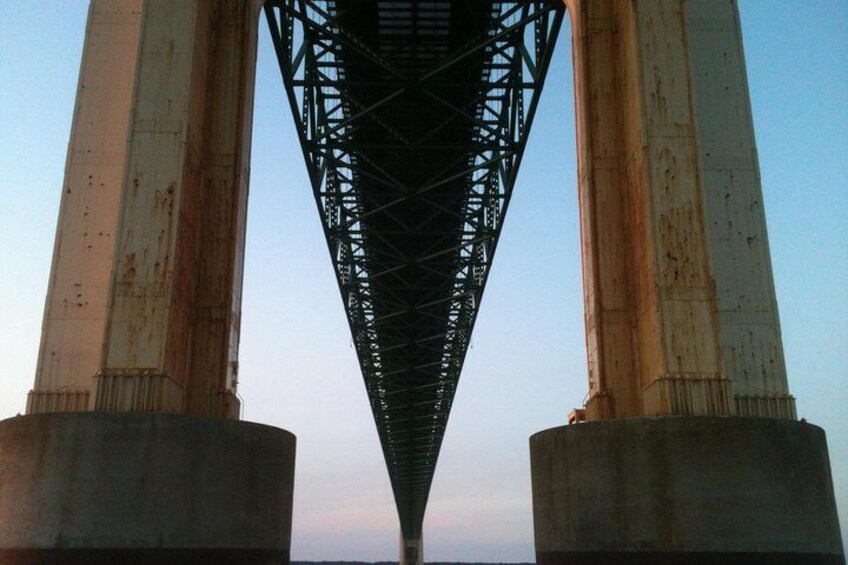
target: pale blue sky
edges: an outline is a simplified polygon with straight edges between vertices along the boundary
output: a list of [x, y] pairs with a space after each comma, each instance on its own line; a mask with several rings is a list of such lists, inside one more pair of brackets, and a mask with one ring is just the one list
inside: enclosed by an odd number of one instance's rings
[[[528, 148], [470, 350], [437, 470], [425, 526], [425, 554], [428, 560], [532, 561], [533, 557], [528, 438], [535, 431], [564, 423], [567, 412], [581, 403], [586, 392], [569, 33], [564, 30]], [[311, 192], [263, 22], [259, 61], [240, 376], [246, 419], [284, 427], [299, 436], [292, 555], [293, 559], [395, 559], [398, 528], [390, 488]], [[799, 415], [827, 430], [840, 513], [848, 521], [848, 267], [848, 4], [844, 0], [740, 0], [769, 231], [791, 388], [797, 398]], [[25, 394], [32, 384], [87, 8], [85, 0], [0, 0], [0, 178], [0, 390], [0, 419], [24, 410]]]

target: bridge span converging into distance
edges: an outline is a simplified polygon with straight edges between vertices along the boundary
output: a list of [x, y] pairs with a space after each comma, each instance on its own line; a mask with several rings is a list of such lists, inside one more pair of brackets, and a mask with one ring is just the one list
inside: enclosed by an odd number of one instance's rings
[[303, 150], [394, 491], [404, 539], [419, 540], [433, 474], [482, 295], [564, 13], [562, 2], [415, 2], [411, 0], [395, 2], [266, 2], [265, 11]]

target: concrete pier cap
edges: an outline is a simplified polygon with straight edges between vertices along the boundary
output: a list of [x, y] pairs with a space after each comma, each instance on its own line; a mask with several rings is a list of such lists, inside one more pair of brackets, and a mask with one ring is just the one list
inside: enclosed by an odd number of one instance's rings
[[845, 564], [824, 431], [816, 426], [795, 421], [726, 417], [665, 417], [598, 421], [554, 428], [534, 434], [530, 439], [535, 537], [538, 565], [669, 564], [793, 564]]
[[129, 564], [133, 563], [277, 565], [289, 563], [296, 436], [284, 430], [254, 423], [162, 413], [126, 413], [82, 412], [30, 415], [0, 421], [0, 563], [12, 565], [43, 563]]

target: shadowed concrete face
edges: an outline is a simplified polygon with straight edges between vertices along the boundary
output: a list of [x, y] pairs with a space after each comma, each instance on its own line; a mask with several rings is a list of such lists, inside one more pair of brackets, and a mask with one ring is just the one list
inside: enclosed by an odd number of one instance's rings
[[632, 419], [588, 423], [550, 429], [531, 437], [531, 452], [536, 548], [539, 564], [579, 563], [842, 563], [842, 548], [824, 432], [809, 424], [766, 419], [688, 417], [684, 418]]
[[68, 413], [17, 417], [0, 422], [0, 563], [56, 562], [115, 563], [145, 562], [192, 563], [287, 563], [290, 544], [295, 445], [295, 437], [286, 431], [257, 424], [165, 414]]

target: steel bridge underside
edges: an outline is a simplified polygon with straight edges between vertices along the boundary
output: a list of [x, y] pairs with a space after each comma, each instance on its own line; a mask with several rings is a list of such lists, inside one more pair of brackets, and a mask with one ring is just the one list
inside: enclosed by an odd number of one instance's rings
[[265, 12], [285, 85], [387, 465], [404, 538], [418, 539], [436, 463], [476, 316], [563, 15], [562, 1], [273, 0], [265, 2]]

